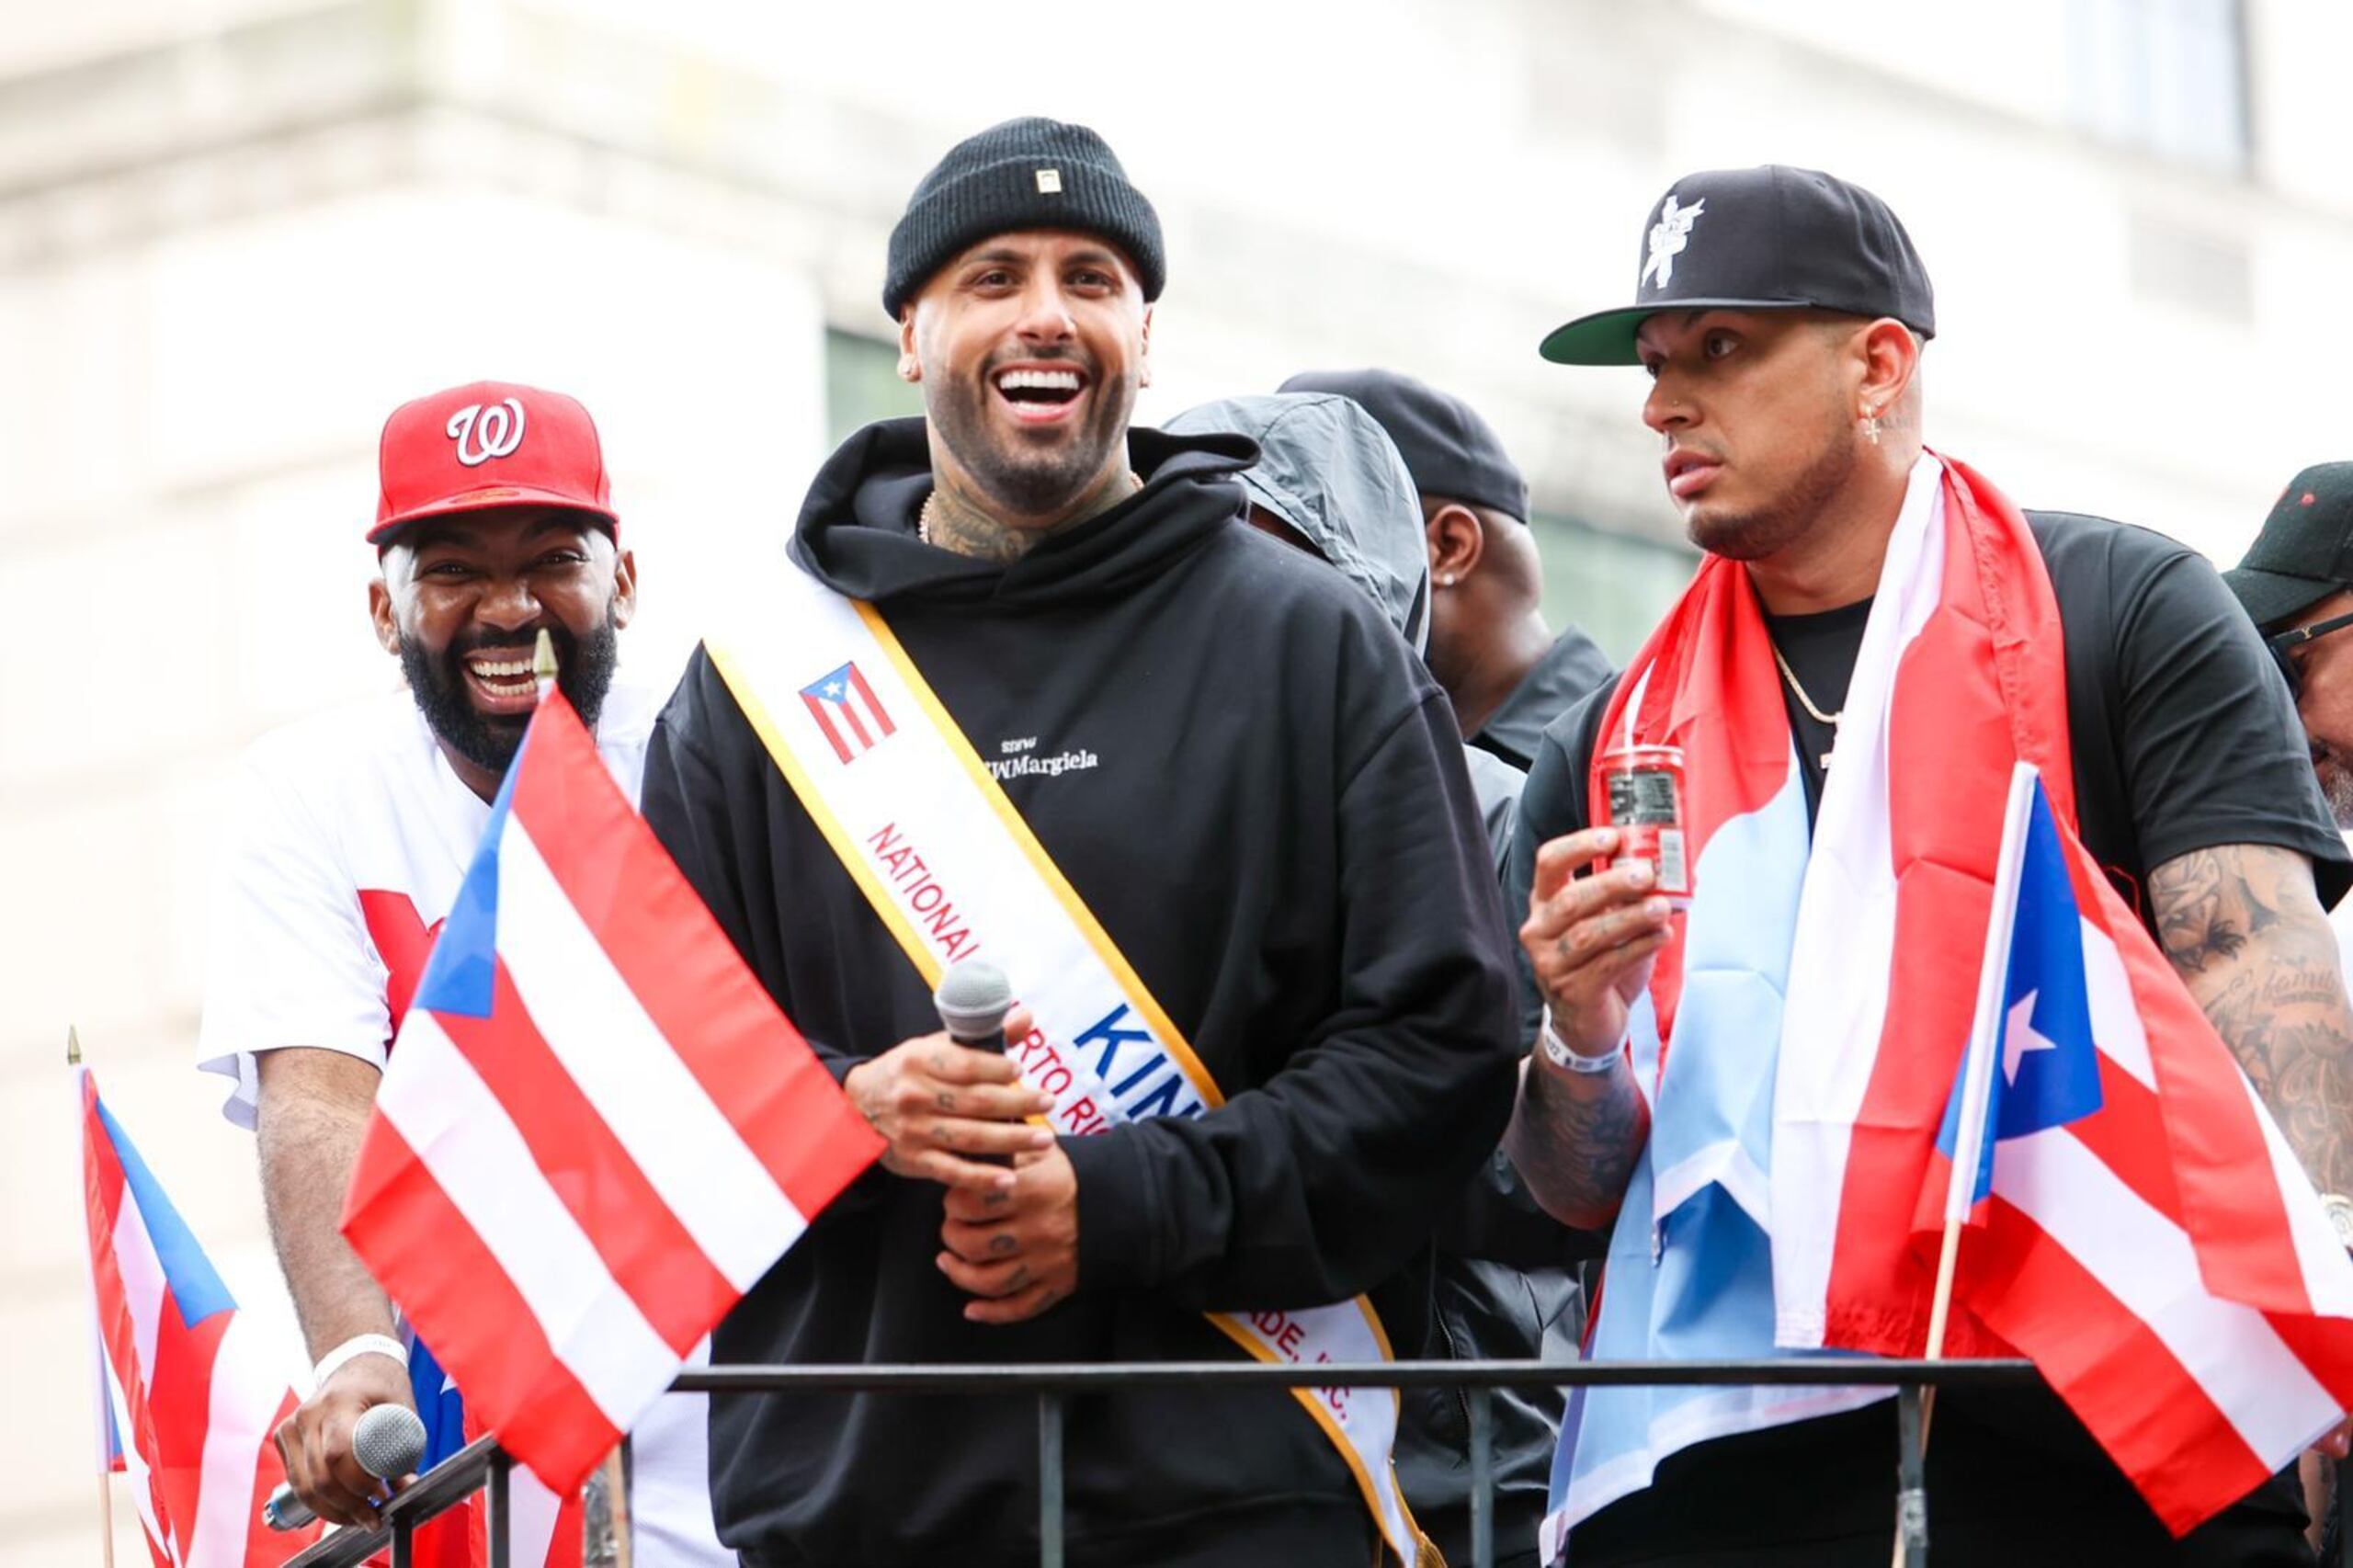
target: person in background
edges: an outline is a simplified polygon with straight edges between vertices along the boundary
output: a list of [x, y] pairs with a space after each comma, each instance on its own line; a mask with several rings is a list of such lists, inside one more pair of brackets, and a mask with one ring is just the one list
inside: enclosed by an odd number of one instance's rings
[[[1238, 476], [1249, 496], [1249, 524], [1333, 565], [1372, 597], [1411, 648], [1426, 659], [1431, 631], [1430, 572], [1425, 555], [1418, 501], [1411, 475], [1384, 430], [1358, 403], [1339, 394], [1279, 393], [1218, 401], [1181, 414], [1163, 426], [1169, 434], [1234, 433], [1258, 442], [1260, 460]], [[1525, 771], [1466, 743], [1463, 756], [1498, 865], [1509, 841], [1510, 824]]]
[[[2223, 579], [2261, 632], [2295, 700], [2317, 782], [2337, 826], [2353, 834], [2353, 638], [2341, 635], [2353, 628], [2353, 462], [2338, 461], [2312, 465], [2295, 475], [2271, 509], [2256, 541]], [[2353, 900], [2344, 900], [2331, 912], [2343, 960], [2353, 970]]]
[[[1180, 414], [1163, 426], [1169, 435], [1236, 434], [1256, 442], [1260, 458], [1239, 475], [1249, 499], [1249, 525], [1334, 566], [1376, 602], [1409, 644], [1419, 646], [1429, 596], [1421, 508], [1404, 462], [1381, 426], [1352, 399], [1334, 393], [1277, 393], [1217, 401]], [[1573, 1356], [1582, 1324], [1582, 1294], [1569, 1262], [1594, 1250], [1564, 1244], [1564, 1233], [1538, 1208], [1498, 1149], [1392, 1293], [1391, 1334], [1401, 1355], [1442, 1359], [1527, 1358]], [[1453, 1389], [1405, 1391], [1396, 1454], [1399, 1474], [1417, 1517], [1450, 1563], [1470, 1561], [1470, 1502], [1465, 1395]], [[1531, 1568], [1563, 1399], [1554, 1390], [1498, 1390], [1493, 1394], [1496, 1561]], [[1464, 754], [1501, 856], [1522, 775], [1507, 763], [1466, 744]]]
[[[2335, 822], [2353, 845], [2353, 639], [2338, 635], [2353, 627], [2353, 462], [2338, 461], [2312, 465], [2295, 475], [2277, 500], [2253, 546], [2223, 579], [2259, 630], [2292, 695], [2309, 745], [2314, 776]], [[2302, 1465], [2308, 1510], [2325, 1526], [2314, 1532], [2325, 1561], [2331, 1561], [2343, 1528], [2342, 1509], [2336, 1506], [2335, 1469], [2315, 1453]], [[2329, 911], [2338, 947], [2340, 971], [2353, 973], [2353, 898], [2344, 898]]]
[[1463, 401], [1398, 371], [1370, 369], [1303, 372], [1288, 379], [1279, 391], [1334, 392], [1355, 399], [1381, 424], [1401, 453], [1416, 487], [1434, 585], [1427, 662], [1453, 703], [1463, 734], [1475, 745], [1526, 772], [1546, 724], [1612, 676], [1610, 663], [1590, 638], [1573, 625], [1553, 635], [1541, 615], [1542, 571], [1531, 528], [1527, 484], [1490, 425]]

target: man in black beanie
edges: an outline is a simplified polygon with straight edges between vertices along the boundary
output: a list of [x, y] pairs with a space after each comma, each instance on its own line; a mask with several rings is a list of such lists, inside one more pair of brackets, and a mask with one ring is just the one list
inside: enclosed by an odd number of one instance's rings
[[[1376, 606], [1324, 566], [1240, 524], [1249, 440], [1128, 428], [1165, 268], [1158, 221], [1102, 141], [1085, 128], [1025, 119], [972, 137], [923, 179], [891, 240], [885, 299], [927, 414], [856, 432], [819, 472], [754, 623], [707, 642], [658, 724], [647, 762], [644, 813], [712, 912], [890, 1150], [742, 1300], [714, 1337], [714, 1361], [818, 1364], [1237, 1359], [1361, 1361], [1422, 1340], [1431, 1305], [1409, 1263], [1497, 1142], [1517, 1075], [1507, 935], [1451, 711]], [[1393, 1477], [1394, 1393], [1375, 1389], [1256, 1392], [1124, 1387], [1072, 1399], [1064, 1440], [1068, 1562], [1108, 1565], [1279, 1562], [1292, 1568], [1431, 1559]], [[713, 1502], [722, 1537], [752, 1568], [1034, 1563], [1040, 1550], [1037, 1406], [1027, 1397], [790, 1394], [713, 1399]], [[1020, 997], [995, 1051], [943, 1033], [932, 987], [977, 951]]]
[[926, 540], [999, 562], [1016, 558], [1040, 537], [1121, 501], [1138, 486], [1123, 448], [1135, 392], [1149, 382], [1150, 308], [1165, 281], [1161, 233], [1154, 210], [1128, 182], [1116, 156], [1093, 131], [1038, 118], [1008, 121], [960, 143], [918, 186], [890, 242], [883, 304], [900, 322], [902, 376], [925, 384], [931, 465], [938, 482], [923, 515]]
[[1427, 662], [1455, 707], [1466, 740], [1524, 771], [1532, 764], [1544, 726], [1614, 674], [1606, 654], [1574, 625], [1553, 636], [1541, 613], [1542, 571], [1529, 517], [1528, 485], [1490, 425], [1465, 402], [1412, 377], [1386, 369], [1302, 372], [1285, 381], [1279, 391], [1337, 392], [1362, 404], [1395, 442], [1419, 491], [1434, 587]]

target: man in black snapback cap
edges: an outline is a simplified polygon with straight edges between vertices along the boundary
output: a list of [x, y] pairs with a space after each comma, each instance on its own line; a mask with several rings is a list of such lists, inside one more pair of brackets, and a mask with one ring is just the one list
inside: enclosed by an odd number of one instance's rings
[[1540, 347], [1544, 358], [1562, 364], [1641, 364], [1636, 331], [1651, 315], [1667, 310], [1823, 311], [1860, 318], [1891, 317], [1926, 339], [1935, 335], [1933, 292], [1924, 267], [1895, 215], [1872, 193], [1822, 172], [1767, 165], [1754, 169], [1712, 171], [1684, 176], [1664, 195], [1646, 230], [1634, 304], [1578, 318], [1553, 331]]
[[[1785, 1126], [1801, 1153], [1860, 1119], [1855, 1106], [1777, 1086], [1822, 1083], [1825, 1060], [1912, 1062], [1913, 1096], [1873, 1100], [1870, 1151], [1927, 1164], [1952, 1071], [1914, 1025], [1865, 976], [1921, 971], [1920, 927], [1891, 915], [1886, 934], [1807, 925], [1816, 832], [1849, 847], [1835, 883], [1924, 872], [1949, 897], [1985, 898], [2006, 756], [2071, 759], [2074, 832], [2145, 926], [2117, 937], [2160, 949], [2255, 1084], [2320, 1187], [2353, 1189], [2353, 1011], [2334, 971], [2313, 980], [2310, 955], [2334, 947], [2323, 912], [2353, 877], [2263, 645], [2202, 557], [2154, 533], [2084, 516], [2019, 512], [1981, 478], [1923, 447], [1922, 345], [1936, 330], [1928, 276], [1902, 224], [1878, 197], [1824, 173], [1771, 166], [1688, 175], [1660, 198], [1644, 224], [1633, 303], [1574, 319], [1542, 342], [1555, 362], [1641, 365], [1652, 379], [1641, 416], [1662, 441], [1662, 477], [1691, 539], [1712, 557], [1630, 670], [1547, 729], [1524, 791], [1506, 883], [1522, 928], [1527, 1030], [1538, 1039], [1506, 1146], [1548, 1210], [1612, 1237], [1592, 1351], [1602, 1359], [1841, 1348], [1916, 1355], [1931, 1283], [1897, 1221], [1836, 1234], [1842, 1269], [1872, 1246], [1868, 1300], [1805, 1294], [1822, 1214], [1772, 1177], [1768, 1236], [1742, 1169], [1692, 1181], [1691, 1137], [1727, 1104], [1703, 1064], [1636, 1084], [1631, 1060], [1665, 1062], [1653, 978], [1696, 974], [1673, 1018], [1675, 1062], [1778, 1062], [1729, 1126]], [[1894, 1537], [1891, 1405], [1755, 1390], [1736, 1400], [1588, 1389], [1567, 1424], [1548, 1537], [1583, 1568], [1620, 1564], [1881, 1564]], [[1938, 1564], [2247, 1564], [2307, 1561], [2293, 1477], [2273, 1479], [2177, 1541], [2063, 1403], [2040, 1387], [1938, 1397], [1926, 1492]], [[1694, 783], [1774, 780], [1769, 800], [1741, 808], [1742, 835], [1699, 840], [1688, 917], [1587, 811], [1605, 717], [1612, 739], [1673, 737]], [[1803, 820], [1727, 883], [1716, 846], [1759, 841], [1794, 808]], [[1949, 857], [1928, 864], [1913, 847], [1929, 798]], [[1811, 1006], [1800, 1028], [1793, 947], [1809, 931]], [[1856, 857], [1856, 824], [1874, 821], [1893, 841]], [[1840, 739], [1851, 687], [1875, 722]], [[1777, 1163], [1743, 1131], [1734, 1145], [1756, 1170]], [[1924, 659], [1944, 685], [1898, 681]], [[1695, 1004], [1734, 984], [1746, 1006]]]
[[1576, 626], [1553, 636], [1541, 614], [1542, 565], [1529, 528], [1528, 485], [1490, 425], [1464, 401], [1397, 371], [1369, 369], [1294, 374], [1278, 391], [1335, 392], [1353, 399], [1371, 414], [1404, 456], [1421, 499], [1434, 593], [1427, 662], [1452, 702], [1467, 741], [1525, 771], [1545, 724], [1612, 674], [1607, 655]]
[[2309, 741], [2316, 777], [2339, 826], [2353, 827], [2353, 639], [2337, 635], [2353, 628], [2353, 461], [2315, 464], [2298, 473], [2279, 498], [2240, 564], [2223, 578], [2260, 630], [2289, 684]]

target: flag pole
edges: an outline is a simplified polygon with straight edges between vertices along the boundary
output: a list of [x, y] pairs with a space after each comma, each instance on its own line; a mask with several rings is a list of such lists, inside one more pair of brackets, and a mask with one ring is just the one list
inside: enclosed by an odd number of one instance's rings
[[[1960, 1240], [1975, 1200], [1976, 1176], [1984, 1154], [1993, 1073], [1996, 1071], [2005, 1022], [2002, 1003], [2007, 979], [2020, 868], [2040, 771], [2033, 765], [2021, 760], [2014, 765], [1995, 870], [1976, 1002], [1964, 1060], [1960, 1118], [1948, 1177], [1943, 1225], [1925, 1359], [1942, 1360], [1955, 1282]], [[1919, 1446], [1925, 1461], [1937, 1390], [1933, 1383], [1921, 1390]], [[1905, 1541], [1900, 1526], [1893, 1562], [1902, 1563]]]
[[[101, 1527], [102, 1558], [104, 1568], [114, 1568], [114, 1531], [112, 1517], [111, 1471], [103, 1457], [97, 1474]], [[65, 1052], [68, 1068], [80, 1070], [84, 1061], [76, 1028], [69, 1023]], [[97, 1412], [100, 1422], [99, 1439], [102, 1449], [105, 1445], [105, 1410]], [[99, 1386], [103, 1396], [105, 1372], [103, 1368], [93, 1366], [100, 1380]], [[80, 1075], [77, 1071], [75, 1086], [78, 1092]]]
[[[1926, 1355], [1928, 1360], [1942, 1358], [1961, 1236], [1974, 1204], [1977, 1171], [1984, 1160], [1993, 1073], [1996, 1070], [2005, 1023], [2003, 998], [2008, 974], [2020, 866], [2040, 771], [2023, 760], [2014, 766], [1995, 877], [1974, 1014], [1967, 1047], [1959, 1124], [1948, 1177], [1943, 1230]], [[1924, 1396], [1924, 1441], [1926, 1418], [1935, 1392], [1931, 1386]]]

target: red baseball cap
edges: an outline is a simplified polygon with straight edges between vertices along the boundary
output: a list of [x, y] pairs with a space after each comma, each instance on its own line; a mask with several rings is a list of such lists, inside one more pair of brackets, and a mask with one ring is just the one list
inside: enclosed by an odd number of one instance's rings
[[412, 401], [396, 409], [384, 425], [380, 449], [381, 500], [367, 542], [384, 548], [405, 525], [453, 514], [514, 506], [552, 506], [587, 513], [617, 536], [618, 519], [610, 506], [608, 479], [597, 430], [585, 407], [570, 396], [515, 383], [480, 381]]

